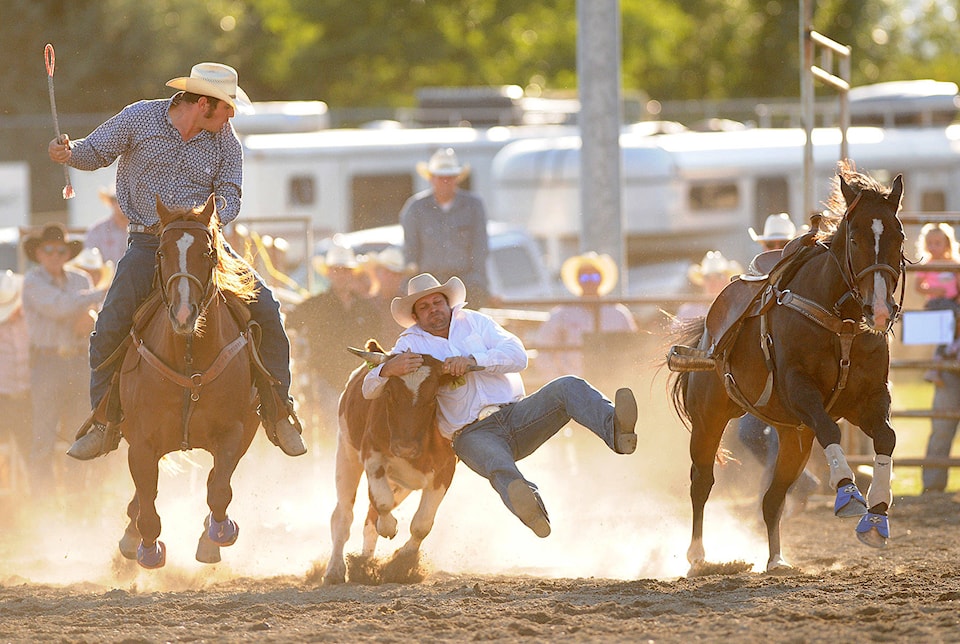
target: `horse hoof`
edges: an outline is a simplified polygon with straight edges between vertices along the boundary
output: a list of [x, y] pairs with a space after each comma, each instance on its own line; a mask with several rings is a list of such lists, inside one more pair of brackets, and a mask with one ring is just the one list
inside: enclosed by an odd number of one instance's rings
[[842, 518], [859, 517], [867, 514], [866, 502], [856, 485], [853, 482], [838, 489], [835, 504], [835, 516]]
[[766, 572], [775, 574], [793, 571], [794, 567], [787, 562], [782, 556], [778, 555], [769, 561], [766, 567]]
[[872, 513], [869, 512], [862, 517], [857, 526], [856, 531], [859, 540], [866, 545], [876, 548], [882, 548], [886, 547], [889, 536], [889, 524], [887, 515]]
[[212, 518], [212, 512], [207, 519], [207, 536], [216, 546], [225, 547], [232, 545], [237, 541], [239, 534], [239, 528], [238, 524], [227, 517], [223, 522], [219, 522]]
[[199, 538], [195, 557], [198, 562], [209, 564], [215, 564], [221, 561], [220, 547], [215, 543], [211, 541], [205, 529], [201, 534]]
[[156, 569], [165, 566], [165, 546], [162, 541], [158, 541], [151, 547], [147, 547], [141, 542], [137, 550], [137, 560], [139, 565], [147, 569]]
[[122, 556], [128, 559], [134, 560], [138, 558], [138, 547], [141, 540], [138, 532], [134, 529], [127, 528], [122, 538], [118, 544]]

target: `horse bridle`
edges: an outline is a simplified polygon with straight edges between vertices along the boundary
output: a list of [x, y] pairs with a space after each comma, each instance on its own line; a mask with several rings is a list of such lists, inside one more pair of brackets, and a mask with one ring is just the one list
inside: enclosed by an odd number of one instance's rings
[[884, 332], [888, 333], [899, 318], [902, 310], [905, 288], [905, 257], [901, 248], [899, 267], [895, 268], [887, 263], [878, 261], [855, 273], [852, 258], [850, 251], [851, 239], [848, 233], [849, 225], [849, 216], [858, 203], [863, 193], [860, 191], [846, 210], [843, 217], [844, 235], [844, 256], [842, 264], [833, 253], [829, 253], [838, 266], [842, 278], [848, 289], [834, 305], [833, 310], [834, 314], [842, 318], [840, 310], [846, 300], [852, 298], [862, 314], [865, 305], [863, 297], [858, 285], [860, 280], [871, 273], [880, 272], [888, 273], [894, 280], [894, 292], [899, 286], [900, 292], [898, 301]]
[[215, 297], [217, 292], [213, 278], [213, 269], [217, 262], [217, 252], [213, 242], [213, 234], [205, 224], [195, 220], [177, 220], [166, 225], [160, 234], [161, 240], [168, 231], [177, 230], [202, 231], [206, 237], [211, 261], [211, 269], [206, 283], [202, 282], [197, 276], [185, 271], [175, 272], [164, 280], [160, 259], [160, 248], [157, 252], [157, 270], [158, 284], [161, 288], [161, 297], [165, 306], [169, 306], [168, 294], [170, 286], [178, 279], [184, 279], [197, 285], [201, 292], [200, 316], [202, 317]]

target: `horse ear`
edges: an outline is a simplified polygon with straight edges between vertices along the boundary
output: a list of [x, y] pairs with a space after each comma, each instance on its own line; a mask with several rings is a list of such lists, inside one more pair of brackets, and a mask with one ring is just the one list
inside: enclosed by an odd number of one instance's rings
[[216, 213], [215, 199], [215, 195], [211, 193], [198, 216], [204, 224], [208, 226], [212, 216]]
[[838, 179], [840, 183], [841, 192], [848, 208], [857, 195], [857, 192], [847, 184], [843, 176], [838, 174]]
[[161, 200], [160, 196], [155, 194], [157, 213], [160, 219], [162, 225], [166, 225], [171, 216], [171, 213], [166, 207]]
[[902, 174], [898, 174], [893, 181], [891, 191], [886, 200], [897, 209], [899, 209], [902, 197], [903, 189], [903, 183]]

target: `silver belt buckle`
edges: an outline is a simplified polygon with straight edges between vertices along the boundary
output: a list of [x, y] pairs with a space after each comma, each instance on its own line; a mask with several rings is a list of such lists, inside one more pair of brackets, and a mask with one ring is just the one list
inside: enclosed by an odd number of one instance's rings
[[476, 420], [481, 421], [485, 419], [495, 413], [501, 409], [501, 405], [487, 405], [481, 409]]

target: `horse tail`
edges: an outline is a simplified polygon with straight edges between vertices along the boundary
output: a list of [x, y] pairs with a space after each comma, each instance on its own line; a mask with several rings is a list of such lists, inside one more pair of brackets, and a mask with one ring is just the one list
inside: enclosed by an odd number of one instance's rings
[[[699, 345], [705, 332], [705, 317], [697, 317], [684, 320], [675, 319], [674, 324], [675, 329], [670, 336], [672, 345], [679, 345], [691, 347], [695, 347]], [[685, 403], [689, 382], [690, 372], [685, 372], [674, 373], [669, 382], [670, 394], [672, 405], [679, 418], [689, 430], [691, 426], [691, 418]]]

